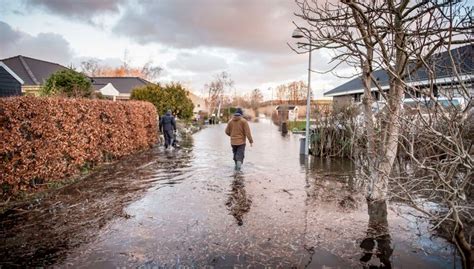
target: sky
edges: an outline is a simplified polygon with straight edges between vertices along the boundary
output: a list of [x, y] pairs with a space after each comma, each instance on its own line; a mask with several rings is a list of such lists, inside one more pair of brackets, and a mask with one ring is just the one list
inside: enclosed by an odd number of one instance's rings
[[[179, 81], [196, 94], [205, 96], [205, 84], [213, 80], [216, 74], [226, 70], [234, 81], [234, 92], [245, 94], [256, 88], [261, 89], [266, 99], [271, 98], [271, 89], [281, 84], [299, 80], [307, 81], [308, 54], [295, 54], [286, 43], [295, 43], [291, 36], [296, 24], [305, 25], [294, 15], [298, 7], [292, 0], [102, 0], [0, 0], [0, 59], [19, 55], [23, 55], [59, 63], [63, 65], [79, 67], [82, 61], [93, 58], [99, 60], [102, 65], [119, 66], [125, 57], [135, 66], [141, 66], [148, 61], [164, 69], [158, 79], [159, 82]], [[312, 73], [313, 96], [317, 98], [345, 81], [331, 74]], [[326, 70], [331, 57], [329, 51], [313, 51], [312, 69], [318, 71]]]

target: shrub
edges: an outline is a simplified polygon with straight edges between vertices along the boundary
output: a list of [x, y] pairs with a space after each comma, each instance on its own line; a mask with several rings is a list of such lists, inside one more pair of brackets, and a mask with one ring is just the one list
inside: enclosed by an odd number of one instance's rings
[[91, 82], [89, 78], [82, 74], [70, 69], [65, 69], [52, 74], [47, 80], [41, 89], [41, 95], [46, 96], [78, 97], [81, 98], [91, 98], [93, 95], [93, 91]]
[[44, 184], [72, 176], [83, 170], [113, 158], [117, 158], [150, 147], [157, 141], [157, 115], [153, 106], [146, 102], [115, 102], [103, 100], [72, 99], [56, 98], [38, 98], [26, 96], [0, 99], [0, 166], [0, 184], [4, 191], [13, 192], [19, 189], [27, 189], [38, 183]]
[[156, 108], [157, 112], [161, 115], [165, 114], [168, 109], [171, 109], [179, 118], [186, 119], [190, 119], [193, 115], [193, 110], [194, 106], [191, 100], [188, 96], [188, 92], [180, 83], [169, 83], [163, 87], [158, 84], [152, 84], [134, 89], [131, 94], [131, 99], [135, 100], [150, 101]]

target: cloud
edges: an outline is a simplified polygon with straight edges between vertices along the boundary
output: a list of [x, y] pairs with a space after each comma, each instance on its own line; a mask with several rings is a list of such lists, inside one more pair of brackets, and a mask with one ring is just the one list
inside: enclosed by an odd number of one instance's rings
[[[120, 18], [112, 29], [112, 32], [142, 44], [158, 44], [172, 48], [178, 52], [175, 60], [168, 62], [165, 67], [167, 80], [179, 80], [191, 86], [196, 90], [202, 89], [204, 84], [212, 80], [214, 74], [224, 70], [229, 72], [235, 81], [237, 89], [247, 90], [271, 83], [276, 83], [302, 79], [306, 78], [307, 71], [307, 55], [297, 55], [288, 48], [286, 42], [292, 42], [291, 34], [294, 29], [292, 21], [296, 19], [294, 13], [298, 7], [293, 1], [281, 0], [234, 0], [222, 1], [208, 0], [196, 1], [174, 0], [164, 0], [160, 1], [142, 1], [137, 5], [125, 7]], [[322, 58], [317, 52], [312, 56]]]
[[224, 70], [228, 68], [228, 64], [226, 60], [222, 57], [207, 53], [203, 51], [197, 51], [193, 52], [182, 52], [177, 55], [175, 59], [167, 64], [167, 68], [190, 71], [198, 73], [205, 72], [212, 72], [217, 71]]
[[69, 43], [61, 35], [53, 33], [41, 33], [36, 36], [32, 36], [24, 32], [13, 29], [10, 25], [4, 22], [0, 21], [0, 36], [2, 37], [0, 40], [0, 58], [5, 58], [20, 55], [28, 56], [68, 65], [70, 62], [73, 54]]
[[117, 57], [103, 58], [87, 57], [81, 56], [83, 57], [74, 57], [72, 60], [72, 65], [79, 69], [83, 61], [84, 62], [91, 60], [95, 60], [98, 64], [99, 66], [104, 67], [118, 67], [122, 65], [123, 63], [122, 59], [121, 59]]
[[27, 7], [37, 7], [42, 8], [46, 10], [55, 14], [69, 18], [71, 17], [83, 19], [90, 21], [91, 17], [104, 14], [105, 13], [115, 13], [119, 12], [119, 6], [125, 1], [121, 0], [79, 0], [81, 1], [73, 0], [25, 0]]
[[296, 6], [292, 1], [284, 0], [236, 0], [222, 1], [208, 0], [196, 1], [174, 0], [163, 0], [161, 1], [143, 1], [126, 8], [122, 16], [113, 28], [115, 33], [128, 37], [142, 43], [149, 43], [154, 42], [180, 48], [216, 47], [265, 52], [277, 52], [288, 51], [286, 44], [294, 27], [292, 24], [293, 12]]
[[[33, 36], [12, 28], [6, 24], [0, 25], [0, 56], [6, 57], [20, 53], [67, 64], [72, 62], [78, 67], [81, 61], [91, 57], [102, 59], [100, 64], [117, 65], [120, 55], [113, 54], [128, 47], [132, 48], [131, 54], [141, 63], [145, 60], [147, 54], [165, 68], [158, 80], [163, 81], [181, 81], [197, 92], [201, 91], [206, 83], [214, 79], [214, 75], [222, 71], [228, 71], [235, 82], [235, 86], [238, 91], [247, 91], [258, 87], [264, 90], [271, 86], [298, 80], [307, 81], [308, 54], [298, 55], [289, 49], [286, 42], [294, 43], [290, 35], [294, 29], [293, 20], [299, 22], [294, 15], [298, 8], [292, 0], [227, 0], [223, 1], [209, 0], [192, 1], [184, 0], [106, 0], [102, 1], [86, 0], [77, 1], [69, 0], [22, 0], [26, 5], [19, 10], [40, 10], [47, 12], [38, 12], [32, 24], [48, 19], [52, 21], [54, 16], [60, 16], [59, 21], [75, 21], [70, 25], [82, 34], [73, 37], [68, 34], [72, 27], [58, 27], [56, 23], [51, 25], [48, 31], [58, 32], [63, 35], [44, 33]], [[313, 74], [313, 89], [321, 89], [328, 90], [341, 80], [328, 75]], [[327, 70], [331, 55], [316, 50], [313, 54], [313, 70]], [[72, 57], [70, 45], [62, 36], [67, 36], [82, 57]], [[108, 36], [106, 42], [90, 44], [90, 40], [95, 39], [92, 34]], [[106, 23], [101, 27], [89, 27], [91, 22], [96, 26], [102, 19]], [[41, 47], [48, 48], [39, 53]]]

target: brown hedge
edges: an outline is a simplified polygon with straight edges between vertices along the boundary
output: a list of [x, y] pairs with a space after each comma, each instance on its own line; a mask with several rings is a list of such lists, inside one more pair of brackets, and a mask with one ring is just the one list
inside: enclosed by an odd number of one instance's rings
[[157, 116], [155, 108], [151, 103], [138, 101], [122, 102], [115, 102], [103, 100], [44, 98], [26, 97], [0, 98], [0, 183], [4, 194], [21, 189], [27, 189], [37, 183], [44, 183], [72, 176], [85, 167], [89, 168], [102, 162], [151, 147], [157, 141]]

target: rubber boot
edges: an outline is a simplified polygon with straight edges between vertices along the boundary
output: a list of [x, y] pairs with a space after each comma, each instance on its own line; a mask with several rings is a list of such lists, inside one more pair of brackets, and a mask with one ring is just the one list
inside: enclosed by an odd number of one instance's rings
[[236, 165], [235, 169], [236, 171], [240, 171], [241, 170], [242, 162], [240, 161], [236, 161]]

